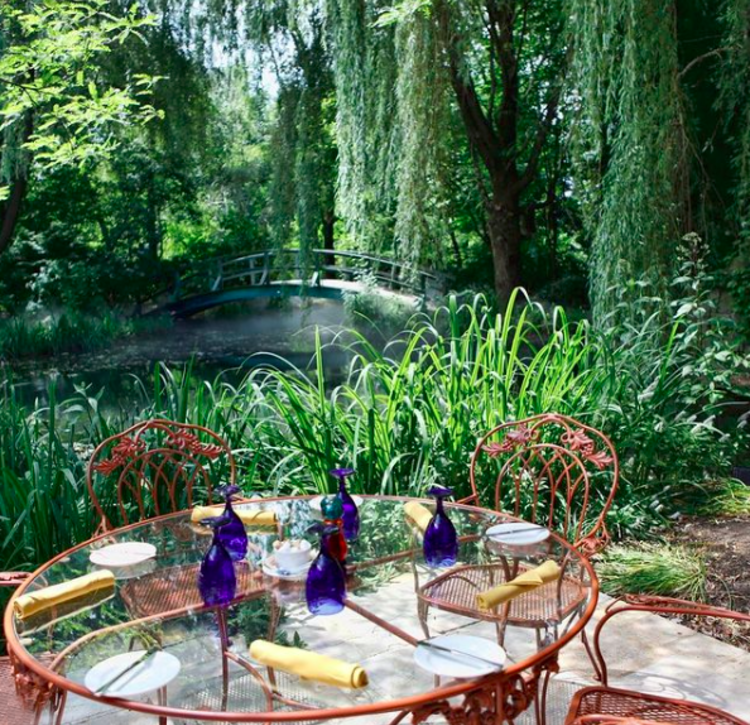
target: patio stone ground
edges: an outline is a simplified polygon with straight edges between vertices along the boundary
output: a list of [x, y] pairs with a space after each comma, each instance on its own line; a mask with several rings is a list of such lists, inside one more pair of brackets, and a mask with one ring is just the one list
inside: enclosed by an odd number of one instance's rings
[[[610, 684], [641, 691], [698, 701], [720, 707], [750, 722], [750, 654], [669, 620], [647, 613], [620, 614], [609, 624], [602, 639], [604, 652], [610, 666]], [[411, 647], [400, 640], [385, 635], [374, 625], [346, 609], [341, 614], [303, 628], [308, 648], [332, 654], [344, 650], [349, 661], [357, 660], [367, 669], [372, 685], [361, 692], [340, 691], [340, 702], [361, 704], [380, 699], [387, 693], [404, 694], [428, 687], [432, 678], [413, 664]], [[551, 689], [548, 722], [552, 725], [561, 725], [571, 695], [580, 685], [593, 684], [592, 669], [579, 638], [563, 649], [560, 662], [561, 672]], [[155, 725], [155, 718], [132, 713], [106, 710], [80, 698], [71, 698], [66, 709], [65, 725]], [[389, 585], [386, 599], [383, 590], [358, 599], [364, 605], [379, 597], [378, 611], [390, 613], [390, 621], [417, 637], [423, 636], [414, 616], [409, 616], [407, 602], [413, 602], [411, 577], [404, 577], [402, 600]], [[495, 629], [490, 625], [440, 613], [440, 629], [492, 637]], [[519, 658], [534, 643], [528, 632], [509, 631], [507, 649]], [[291, 630], [299, 627], [308, 616], [303, 605], [292, 609], [285, 626]], [[388, 717], [369, 716], [345, 721], [350, 725], [378, 725], [388, 721]], [[205, 686], [218, 682], [218, 671], [208, 670], [193, 677]], [[314, 702], [323, 685], [301, 685], [299, 691]], [[244, 672], [238, 668], [232, 673], [233, 687], [240, 688]], [[238, 651], [245, 651], [245, 643], [239, 640], [234, 643]], [[185, 647], [202, 646], [193, 640], [186, 642]], [[602, 596], [598, 613], [609, 600]], [[532, 719], [525, 716], [522, 725], [530, 724]]]

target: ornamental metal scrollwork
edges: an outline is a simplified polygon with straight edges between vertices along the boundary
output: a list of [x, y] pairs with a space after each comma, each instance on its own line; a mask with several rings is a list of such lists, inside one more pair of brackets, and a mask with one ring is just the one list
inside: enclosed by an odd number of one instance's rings
[[145, 442], [139, 439], [134, 439], [126, 436], [120, 439], [116, 445], [112, 448], [109, 458], [104, 459], [94, 465], [93, 469], [100, 473], [107, 475], [124, 465], [130, 460], [139, 455], [145, 448]]
[[[146, 443], [140, 438], [131, 438], [126, 436], [121, 439], [112, 449], [108, 458], [102, 460], [93, 466], [94, 470], [104, 475], [108, 475], [137, 457], [146, 449]], [[168, 444], [178, 451], [185, 451], [194, 455], [201, 455], [213, 461], [223, 453], [222, 446], [200, 442], [198, 436], [184, 429], [179, 429], [175, 431], [166, 431]]]
[[[582, 427], [577, 429], [567, 430], [560, 435], [560, 443], [579, 455], [599, 470], [603, 470], [614, 462], [614, 457], [605, 450], [596, 450], [595, 442]], [[537, 439], [539, 434], [538, 429], [533, 429], [522, 423], [517, 429], [508, 431], [502, 441], [485, 444], [481, 449], [492, 458], [496, 458], [505, 453], [511, 453]]]
[[212, 460], [218, 457], [224, 451], [220, 445], [202, 443], [196, 434], [191, 433], [184, 429], [179, 429], [175, 431], [168, 431], [167, 436], [170, 443], [180, 450], [186, 450], [194, 454], [203, 455]]
[[538, 695], [540, 679], [559, 670], [556, 654], [537, 664], [526, 675], [519, 673], [499, 682], [493, 681], [483, 687], [468, 693], [460, 705], [452, 705], [445, 700], [428, 704], [412, 713], [411, 725], [420, 725], [436, 715], [442, 716], [449, 725], [497, 725], [504, 722], [512, 722], [520, 715], [531, 707]]
[[532, 430], [523, 423], [517, 429], [509, 431], [502, 442], [496, 443], [489, 443], [482, 448], [492, 458], [497, 457], [503, 453], [507, 453], [525, 445], [537, 437], [536, 432]]
[[61, 693], [51, 682], [24, 667], [11, 656], [11, 662], [13, 669], [13, 676], [16, 692], [28, 709], [39, 713], [48, 703], [52, 705], [53, 712], [58, 709]]
[[599, 470], [602, 470], [611, 464], [614, 460], [612, 456], [604, 450], [597, 451], [593, 439], [581, 428], [563, 433], [560, 438], [562, 444], [568, 446], [571, 451], [578, 452], [589, 462]]
[[486, 688], [469, 693], [461, 704], [453, 707], [448, 701], [441, 701], [427, 705], [414, 712], [412, 716], [412, 725], [419, 725], [425, 722], [434, 715], [441, 715], [449, 725], [497, 725], [498, 721], [497, 692], [498, 686], [493, 684]]

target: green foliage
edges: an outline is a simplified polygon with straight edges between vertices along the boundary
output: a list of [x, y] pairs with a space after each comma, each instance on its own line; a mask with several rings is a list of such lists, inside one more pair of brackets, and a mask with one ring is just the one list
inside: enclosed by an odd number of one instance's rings
[[699, 515], [712, 516], [743, 516], [750, 515], [750, 487], [740, 481], [733, 479], [720, 479], [720, 480], [708, 483], [697, 490], [689, 502], [689, 509]]
[[[4, 47], [0, 48], [0, 129], [6, 133], [3, 148], [2, 181], [11, 181], [17, 174], [16, 168], [23, 153], [31, 154], [42, 167], [48, 169], [70, 164], [82, 164], [109, 153], [117, 146], [117, 137], [112, 134], [112, 126], [149, 121], [157, 115], [155, 109], [143, 100], [151, 94], [155, 78], [148, 75], [135, 75], [125, 87], [102, 85], [99, 68], [103, 56], [154, 21], [148, 17], [140, 17], [135, 5], [123, 18], [108, 13], [106, 0], [73, 1], [69, 0], [43, 0], [22, 8], [4, 2], [0, 8], [0, 19], [6, 28]], [[9, 143], [15, 135], [18, 144]], [[30, 126], [28, 134], [20, 130]]]
[[401, 297], [378, 288], [377, 282], [372, 275], [364, 274], [357, 279], [363, 287], [355, 293], [345, 291], [343, 304], [348, 315], [355, 326], [374, 327], [378, 329], [386, 340], [392, 337], [401, 331], [409, 329], [409, 324], [417, 312], [416, 305]]
[[21, 316], [6, 320], [0, 321], [0, 359], [6, 361], [17, 361], [32, 358], [36, 359], [56, 355], [62, 352], [91, 352], [107, 347], [114, 339], [124, 337], [170, 324], [167, 320], [161, 319], [137, 320], [127, 320], [110, 312], [100, 317], [93, 317], [74, 312], [57, 316], [50, 314], [45, 316], [39, 315], [34, 319], [27, 316]]
[[629, 548], [618, 546], [609, 548], [603, 560], [597, 565], [597, 572], [600, 577], [604, 591], [615, 596], [638, 593], [685, 598], [694, 601], [705, 601], [707, 570], [705, 559], [700, 553], [682, 546], [666, 544], [642, 544], [637, 547]]
[[579, 144], [578, 175], [584, 186], [587, 222], [592, 240], [590, 289], [595, 317], [599, 323], [617, 305], [613, 293], [622, 278], [650, 273], [649, 286], [643, 293], [665, 297], [665, 284], [674, 271], [671, 264], [674, 246], [682, 231], [690, 230], [686, 212], [689, 194], [688, 142], [683, 93], [680, 83], [674, 3], [657, 0], [630, 0], [613, 4], [606, 1], [576, 0], [572, 5], [571, 25], [576, 36], [576, 89], [580, 89], [586, 120], [575, 128]]
[[[747, 440], [741, 428], [718, 429], [715, 416], [722, 398], [713, 384], [740, 362], [716, 350], [701, 312], [684, 310], [667, 338], [654, 318], [641, 328], [628, 329], [621, 339], [597, 335], [586, 322], [570, 322], [560, 307], [547, 314], [539, 305], [516, 298], [502, 314], [494, 314], [481, 297], [461, 306], [454, 297], [431, 318], [421, 317], [381, 353], [354, 331], [345, 333], [352, 358], [344, 380], [333, 385], [323, 371], [323, 346], [318, 346], [312, 375], [255, 369], [236, 387], [221, 377], [209, 382], [196, 381], [187, 370], [178, 372], [158, 367], [152, 380], [139, 381], [140, 401], [137, 409], [104, 415], [100, 413], [103, 391], [94, 396], [84, 391], [68, 402], [54, 403], [27, 412], [17, 403], [12, 385], [6, 386], [0, 454], [0, 541], [7, 566], [38, 561], [54, 546], [87, 535], [82, 479], [86, 456], [110, 432], [126, 428], [133, 420], [160, 417], [200, 424], [218, 432], [231, 446], [238, 460], [240, 482], [248, 490], [282, 493], [327, 492], [332, 484], [327, 470], [345, 461], [359, 471], [353, 485], [359, 493], [420, 494], [432, 483], [454, 486], [458, 497], [468, 494], [468, 463], [479, 436], [498, 423], [546, 411], [559, 411], [598, 427], [613, 439], [621, 460], [621, 484], [608, 523], [615, 535], [643, 533], [681, 506], [686, 493], [727, 466], [730, 458]], [[38, 513], [26, 509], [50, 490], [54, 500], [64, 497], [65, 514], [48, 516], [39, 533], [22, 522]]]

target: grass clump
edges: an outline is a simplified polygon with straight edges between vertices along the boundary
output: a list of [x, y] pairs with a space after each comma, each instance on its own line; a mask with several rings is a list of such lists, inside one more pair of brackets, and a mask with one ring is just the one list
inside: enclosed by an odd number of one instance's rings
[[703, 500], [697, 507], [697, 513], [701, 515], [728, 516], [737, 516], [750, 515], [750, 487], [736, 479], [724, 479], [716, 482], [713, 486], [706, 488]]
[[48, 357], [67, 352], [82, 353], [103, 349], [118, 338], [126, 337], [164, 327], [171, 323], [167, 318], [126, 318], [108, 310], [102, 316], [94, 316], [76, 312], [62, 314], [30, 317], [17, 317], [0, 321], [0, 358], [9, 361]]
[[604, 591], [615, 596], [638, 593], [688, 598], [693, 601], [706, 601], [707, 568], [705, 559], [699, 552], [680, 545], [661, 543], [643, 544], [634, 547], [614, 546], [609, 549], [597, 569]]

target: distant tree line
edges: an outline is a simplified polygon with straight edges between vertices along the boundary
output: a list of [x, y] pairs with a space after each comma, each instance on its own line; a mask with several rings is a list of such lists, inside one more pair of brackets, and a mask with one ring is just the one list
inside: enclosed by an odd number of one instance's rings
[[[501, 301], [518, 285], [557, 301], [591, 306], [599, 324], [609, 320], [625, 285], [635, 294], [668, 297], [685, 235], [699, 235], [702, 253], [744, 316], [750, 309], [748, 250], [750, 158], [750, 0], [620, 0], [210, 0], [141, 0], [134, 5], [118, 0], [16, 0], [0, 9], [0, 215], [0, 293], [5, 309], [55, 301], [74, 305], [82, 281], [111, 303], [139, 296], [187, 259], [274, 246], [345, 247], [390, 254], [453, 273], [456, 286], [492, 287]], [[67, 298], [59, 289], [64, 279], [76, 281]]]

